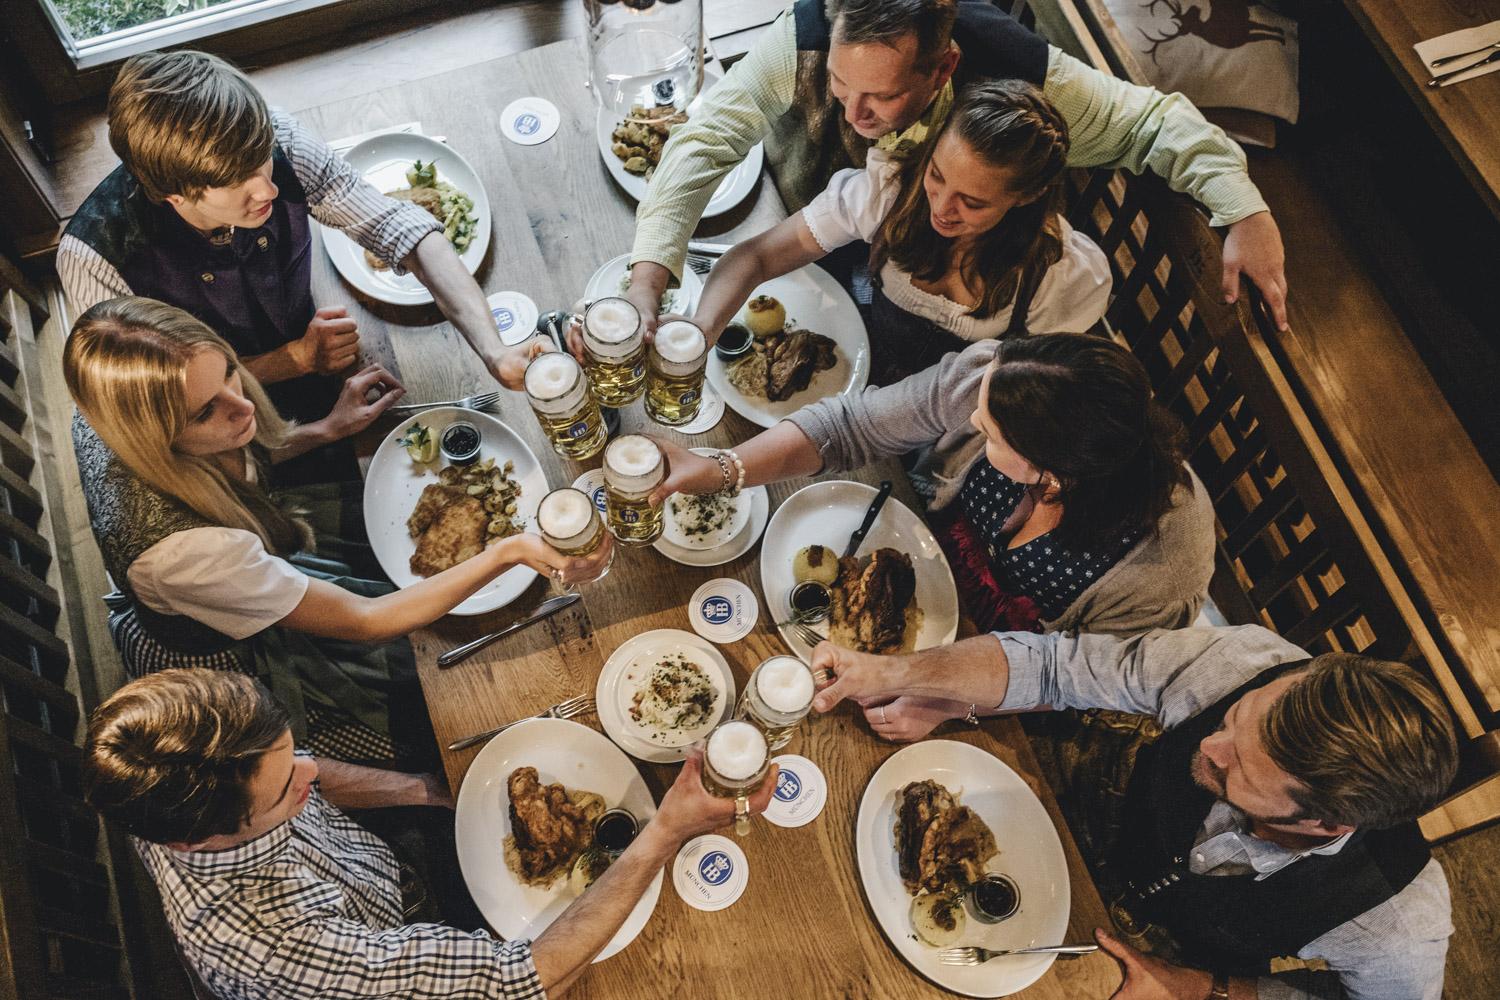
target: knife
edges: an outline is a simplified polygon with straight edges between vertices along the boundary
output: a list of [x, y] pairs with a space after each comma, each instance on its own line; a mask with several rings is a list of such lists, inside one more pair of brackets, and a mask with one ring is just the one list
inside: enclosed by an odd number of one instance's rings
[[851, 536], [843, 554], [844, 559], [854, 556], [865, 538], [890, 494], [892, 489], [892, 481], [882, 481], [875, 497], [872, 501], [867, 510], [860, 526]]
[[561, 611], [579, 601], [582, 595], [574, 593], [546, 598], [526, 617], [498, 631], [486, 635], [441, 654], [436, 661], [440, 669], [446, 669], [498, 640], [528, 627]]
[[1470, 64], [1432, 77], [1427, 83], [1428, 88], [1434, 88], [1445, 86], [1450, 79], [1474, 69], [1500, 61], [1500, 52], [1496, 52], [1484, 58]]

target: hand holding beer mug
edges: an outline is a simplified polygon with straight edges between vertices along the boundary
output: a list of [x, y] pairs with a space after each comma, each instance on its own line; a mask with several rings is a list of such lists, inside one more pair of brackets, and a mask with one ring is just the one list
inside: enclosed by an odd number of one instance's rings
[[707, 740], [703, 768], [703, 786], [712, 796], [735, 800], [735, 833], [742, 836], [749, 832], [750, 796], [764, 782], [770, 768], [770, 754], [765, 735], [753, 725], [745, 721], [731, 720], [722, 723], [711, 732]]
[[583, 315], [582, 332], [586, 370], [594, 399], [603, 407], [620, 408], [640, 397], [644, 389], [646, 356], [645, 327], [640, 312], [630, 301], [621, 297], [607, 297], [591, 303]]
[[534, 358], [526, 369], [524, 382], [527, 398], [554, 450], [563, 457], [580, 460], [592, 457], [605, 445], [607, 433], [599, 405], [592, 396], [584, 369], [571, 355], [561, 351], [549, 351]]
[[567, 584], [594, 582], [606, 576], [611, 567], [614, 553], [612, 541], [592, 501], [582, 491], [569, 487], [553, 490], [545, 496], [538, 507], [537, 524], [543, 540], [563, 555], [600, 563], [597, 572], [585, 578], [564, 580], [560, 574], [553, 574], [559, 582]]
[[652, 420], [667, 426], [679, 426], [689, 423], [696, 418], [700, 407], [707, 360], [708, 342], [700, 328], [688, 320], [676, 319], [659, 325], [648, 353], [645, 393], [645, 411]]
[[760, 728], [771, 751], [777, 750], [787, 745], [798, 725], [810, 712], [815, 691], [814, 679], [810, 668], [797, 657], [782, 655], [771, 657], [758, 665], [752, 673], [737, 706], [736, 717], [747, 721]]
[[649, 545], [661, 536], [663, 528], [662, 505], [652, 503], [652, 495], [666, 476], [665, 458], [655, 441], [641, 435], [625, 435], [609, 443], [604, 456], [604, 472], [606, 487], [606, 504], [610, 530], [621, 543], [638, 546]]

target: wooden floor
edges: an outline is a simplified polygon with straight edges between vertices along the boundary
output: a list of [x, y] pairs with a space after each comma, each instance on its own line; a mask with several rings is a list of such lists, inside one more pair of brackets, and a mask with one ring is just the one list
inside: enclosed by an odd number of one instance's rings
[[[501, 0], [487, 3], [452, 2], [415, 14], [352, 30], [332, 43], [325, 39], [294, 43], [244, 65], [275, 106], [297, 110], [439, 73], [584, 34], [583, 4], [576, 0]], [[1494, 828], [1435, 849], [1451, 881], [1455, 930], [1450, 949], [1445, 997], [1451, 1000], [1473, 1000], [1500, 996], [1500, 870], [1493, 862], [1500, 853], [1500, 828]], [[71, 107], [59, 121], [57, 179], [70, 212], [116, 163], [104, 133], [101, 102]], [[738, 8], [768, 0], [706, 0], [711, 16], [732, 16]], [[1283, 226], [1295, 225], [1295, 220], [1282, 219]]]

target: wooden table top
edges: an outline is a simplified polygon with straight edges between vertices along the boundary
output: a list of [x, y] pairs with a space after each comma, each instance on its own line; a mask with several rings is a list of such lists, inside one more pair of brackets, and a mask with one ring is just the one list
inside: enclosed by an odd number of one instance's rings
[[1500, 0], [1345, 0], [1345, 4], [1366, 32], [1488, 206], [1500, 218], [1500, 112], [1500, 72], [1434, 90], [1425, 84], [1433, 75], [1413, 49], [1414, 44], [1451, 32], [1500, 20]]
[[[780, 829], [760, 820], [742, 841], [753, 873], [744, 897], [728, 909], [710, 913], [691, 909], [667, 882], [651, 919], [634, 944], [587, 973], [574, 988], [579, 997], [841, 997], [917, 998], [948, 995], [906, 966], [883, 938], [859, 886], [852, 827], [860, 794], [877, 767], [898, 747], [875, 739], [858, 715], [847, 708], [805, 724], [788, 749], [816, 760], [830, 780], [828, 802], [820, 818], [804, 828]], [[600, 160], [593, 137], [594, 105], [585, 87], [583, 46], [570, 40], [366, 96], [297, 112], [304, 122], [329, 139], [416, 119], [460, 150], [481, 175], [494, 211], [492, 250], [477, 276], [486, 293], [512, 288], [529, 294], [543, 311], [574, 301], [597, 266], [631, 247], [635, 204], [618, 190]], [[437, 654], [517, 618], [547, 593], [544, 579], [506, 609], [479, 617], [449, 617], [411, 636], [439, 744], [540, 710], [576, 693], [592, 693], [604, 659], [626, 639], [653, 628], [689, 628], [685, 601], [703, 581], [722, 576], [738, 577], [759, 593], [757, 549], [726, 566], [704, 569], [679, 566], [655, 552], [621, 547], [607, 579], [583, 588], [584, 601], [446, 671], [435, 669]], [[433, 307], [403, 308], [366, 300], [339, 279], [324, 253], [317, 252], [313, 288], [318, 305], [347, 304], [359, 321], [364, 345], [402, 378], [413, 400], [451, 398], [492, 384], [475, 356]], [[1068, 941], [1083, 941], [1107, 917], [1017, 721], [998, 718], [945, 736], [980, 746], [1008, 763], [1035, 788], [1062, 833], [1073, 889]], [[1055, 966], [1021, 996], [1037, 999], [1107, 997], [1119, 980], [1111, 958], [1098, 954]], [[563, 124], [554, 139], [530, 148], [501, 138], [493, 117], [510, 99], [541, 95], [559, 107]], [[575, 464], [553, 453], [520, 393], [507, 393], [498, 413], [534, 449], [553, 486], [568, 484], [600, 459]], [[700, 228], [700, 235], [745, 236], [770, 226], [784, 214], [773, 185], [763, 179], [748, 206]], [[763, 599], [760, 621], [749, 638], [722, 648], [741, 688], [756, 662], [786, 649], [770, 626]], [[714, 431], [679, 442], [725, 446], [751, 436], [757, 428], [730, 412]], [[896, 497], [920, 510], [895, 462], [862, 470], [851, 479], [897, 481]], [[658, 800], [675, 776], [676, 766], [637, 764]], [[455, 791], [479, 748], [443, 757]], [[649, 424], [637, 403], [622, 414], [625, 429], [665, 430]], [[806, 480], [770, 487], [773, 508]]]

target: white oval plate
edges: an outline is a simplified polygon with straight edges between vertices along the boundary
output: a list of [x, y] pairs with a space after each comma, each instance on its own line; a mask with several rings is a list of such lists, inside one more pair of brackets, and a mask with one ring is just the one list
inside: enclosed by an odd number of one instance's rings
[[[614, 258], [596, 270], [587, 283], [583, 299], [591, 301], [606, 297], [623, 295], [622, 282], [628, 276], [630, 253], [626, 252]], [[679, 288], [670, 290], [664, 294], [664, 305], [661, 312], [690, 315], [695, 308], [704, 283], [699, 275], [690, 268], [684, 268], [683, 277]]]
[[[452, 184], [472, 197], [477, 224], [475, 237], [459, 258], [471, 275], [477, 271], [486, 254], [491, 236], [492, 218], [489, 200], [477, 173], [459, 153], [446, 144], [417, 133], [382, 133], [356, 144], [343, 157], [380, 192], [406, 187], [405, 171], [415, 159], [436, 162], [438, 179]], [[418, 305], [433, 302], [432, 293], [411, 273], [399, 277], [394, 271], [376, 271], [365, 262], [364, 249], [340, 231], [319, 225], [327, 253], [341, 276], [358, 290], [378, 300], [397, 305]]]
[[1070, 882], [1060, 838], [1045, 809], [1023, 779], [997, 757], [970, 745], [948, 740], [929, 740], [906, 747], [889, 757], [872, 776], [864, 792], [856, 820], [856, 852], [860, 880], [877, 922], [896, 951], [924, 977], [948, 990], [972, 997], [990, 998], [1011, 995], [1031, 985], [1051, 967], [1055, 955], [1018, 956], [996, 959], [975, 967], [941, 965], [938, 950], [915, 939], [909, 916], [911, 899], [900, 879], [894, 829], [897, 794], [909, 782], [932, 778], [947, 788], [991, 827], [1001, 851], [987, 867], [1012, 877], [1019, 889], [1021, 904], [1017, 914], [999, 924], [987, 925], [970, 918], [957, 945], [1004, 950], [1063, 943], [1070, 909]]
[[[794, 583], [793, 562], [797, 552], [806, 545], [821, 544], [840, 554], [878, 491], [873, 487], [849, 481], [832, 481], [812, 484], [796, 492], [780, 505], [769, 523], [760, 561], [762, 589], [774, 621], [787, 620], [791, 614], [787, 596]], [[886, 501], [857, 554], [866, 555], [878, 548], [891, 547], [911, 556], [916, 577], [916, 603], [923, 613], [923, 621], [914, 646], [920, 650], [952, 642], [956, 635], [959, 614], [954, 578], [941, 548], [925, 522], [893, 496]], [[783, 627], [780, 634], [793, 651], [806, 659], [812, 651], [790, 628]]]
[[[438, 482], [437, 473], [447, 463], [440, 455], [430, 463], [419, 464], [412, 461], [398, 441], [413, 423], [422, 422], [438, 437], [451, 422], [462, 418], [474, 424], [482, 434], [480, 458], [494, 458], [498, 466], [508, 459], [514, 462], [513, 478], [522, 486], [516, 513], [529, 525], [534, 524], [537, 507], [548, 489], [545, 473], [530, 446], [504, 423], [488, 413], [454, 407], [440, 407], [416, 414], [398, 425], [378, 447], [366, 473], [363, 503], [364, 518], [371, 546], [382, 568], [397, 587], [407, 587], [424, 579], [411, 571], [409, 560], [417, 548], [405, 525], [425, 486]], [[537, 575], [536, 571], [520, 564], [504, 572], [453, 609], [451, 615], [478, 615], [503, 607], [526, 590]]]
[[711, 549], [692, 549], [675, 545], [663, 537], [653, 543], [653, 547], [666, 558], [684, 565], [702, 567], [719, 566], [737, 559], [752, 549], [765, 530], [769, 520], [769, 497], [765, 486], [751, 488], [746, 492], [750, 499], [749, 521], [746, 528], [727, 543]]
[[813, 264], [758, 286], [752, 295], [772, 295], [784, 305], [789, 323], [832, 339], [839, 349], [835, 367], [816, 374], [806, 389], [779, 403], [742, 393], [728, 380], [725, 363], [714, 353], [710, 352], [706, 378], [734, 411], [762, 427], [771, 427], [794, 411], [825, 397], [859, 392], [867, 386], [870, 370], [870, 347], [865, 325], [852, 299], [827, 272]]
[[[503, 841], [511, 832], [507, 785], [510, 774], [518, 767], [535, 766], [543, 783], [560, 782], [571, 791], [582, 790], [600, 794], [608, 808], [625, 808], [644, 826], [657, 810], [648, 787], [628, 758], [601, 734], [575, 722], [553, 719], [534, 719], [517, 724], [489, 742], [473, 761], [460, 788], [456, 806], [455, 835], [460, 868], [471, 895], [486, 920], [504, 939], [537, 938], [575, 899], [563, 877], [545, 890], [523, 884], [505, 862]], [[659, 871], [620, 929], [594, 960], [598, 962], [613, 956], [634, 940], [654, 912], [664, 876]]]
[[[713, 217], [735, 208], [753, 191], [764, 165], [763, 144], [757, 143], [740, 163], [736, 164], [722, 179], [704, 211], [703, 217]], [[625, 170], [623, 162], [612, 151], [612, 133], [623, 119], [629, 107], [618, 109], [600, 107], [596, 115], [596, 136], [599, 152], [611, 176], [629, 196], [640, 202], [645, 198], [650, 183], [646, 179]], [[690, 118], [700, 110], [704, 95], [720, 77], [705, 70], [703, 88], [689, 107]]]
[[603, 730], [622, 750], [639, 759], [655, 763], [675, 763], [684, 759], [690, 741], [674, 748], [650, 742], [643, 737], [641, 728], [628, 719], [622, 706], [629, 704], [634, 689], [625, 677], [628, 667], [671, 653], [683, 653], [706, 670], [720, 695], [710, 719], [701, 728], [701, 734], [706, 734], [731, 710], [735, 702], [735, 683], [727, 661], [713, 644], [692, 633], [678, 629], [659, 629], [646, 632], [629, 639], [614, 651], [603, 666], [596, 685], [596, 707]]

